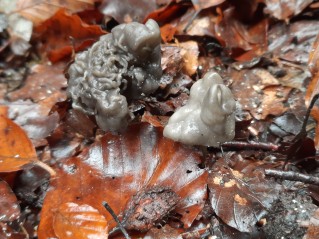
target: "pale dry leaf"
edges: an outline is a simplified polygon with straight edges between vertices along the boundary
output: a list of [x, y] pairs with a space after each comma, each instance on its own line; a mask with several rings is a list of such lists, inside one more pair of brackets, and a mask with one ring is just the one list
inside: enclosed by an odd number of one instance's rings
[[30, 20], [36, 25], [37, 25], [48, 19], [56, 13], [59, 9], [63, 8], [72, 13], [92, 8], [94, 5], [94, 0], [18, 0], [16, 7], [16, 11], [21, 15]]

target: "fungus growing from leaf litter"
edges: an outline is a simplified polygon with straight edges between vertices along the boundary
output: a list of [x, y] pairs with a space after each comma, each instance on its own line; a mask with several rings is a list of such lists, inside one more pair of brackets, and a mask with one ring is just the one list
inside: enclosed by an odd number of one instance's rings
[[222, 143], [233, 139], [235, 134], [235, 113], [236, 103], [230, 90], [223, 82], [220, 76], [214, 72], [209, 72], [204, 75], [204, 77], [193, 84], [190, 91], [190, 96], [186, 105], [180, 108], [172, 115], [164, 129], [164, 136], [189, 145], [197, 145], [217, 147]]
[[119, 131], [124, 130], [133, 116], [128, 107], [128, 102], [138, 99], [155, 91], [158, 87], [158, 83], [162, 74], [161, 63], [160, 41], [161, 41], [159, 26], [154, 20], [150, 19], [144, 25], [139, 23], [134, 22], [126, 24], [121, 24], [113, 28], [110, 34], [105, 35], [89, 49], [76, 55], [74, 63], [70, 67], [68, 71], [69, 79], [67, 92], [72, 101], [72, 107], [89, 115], [95, 115], [96, 122], [102, 130]]

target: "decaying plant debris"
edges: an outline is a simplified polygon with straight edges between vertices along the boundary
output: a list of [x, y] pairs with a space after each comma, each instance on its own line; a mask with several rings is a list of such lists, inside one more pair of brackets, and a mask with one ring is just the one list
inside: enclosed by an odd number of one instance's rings
[[[218, 238], [297, 238], [310, 239], [319, 237], [318, 213], [319, 193], [319, 164], [317, 153], [319, 146], [319, 109], [317, 100], [319, 96], [319, 2], [315, 0], [300, 1], [280, 0], [255, 0], [249, 1], [215, 0], [124, 0], [44, 1], [26, 0], [0, 1], [0, 238], [80, 238], [208, 238], [214, 236]], [[90, 105], [90, 113], [77, 108], [67, 89], [71, 83], [66, 77], [79, 62], [79, 56], [87, 57], [92, 46], [99, 46], [99, 38], [109, 40], [114, 32], [118, 32], [119, 41], [123, 40], [123, 26], [133, 26], [128, 31], [138, 43], [142, 35], [133, 32], [142, 28], [150, 23], [152, 31], [160, 40], [151, 43], [146, 50], [140, 45], [133, 46], [126, 42], [122, 47], [140, 47], [141, 52], [153, 52], [155, 57], [147, 61], [142, 57], [128, 57], [126, 72], [114, 91], [125, 96], [128, 104], [124, 116], [125, 120], [113, 122], [117, 127], [101, 127], [103, 119], [96, 118], [95, 101]], [[172, 115], [192, 100], [190, 88], [198, 84], [209, 71], [221, 76], [224, 89], [230, 89], [236, 103], [231, 99], [232, 126], [235, 119], [233, 140], [222, 143], [186, 145], [163, 136], [163, 130]], [[142, 75], [147, 79], [155, 79], [155, 83], [143, 89], [131, 79]], [[204, 113], [217, 111], [208, 104], [204, 108]], [[79, 86], [73, 93], [84, 94]], [[206, 95], [196, 95], [201, 101]], [[194, 116], [185, 114], [182, 120]], [[216, 99], [224, 102], [220, 94]], [[88, 73], [79, 76], [84, 79]]]

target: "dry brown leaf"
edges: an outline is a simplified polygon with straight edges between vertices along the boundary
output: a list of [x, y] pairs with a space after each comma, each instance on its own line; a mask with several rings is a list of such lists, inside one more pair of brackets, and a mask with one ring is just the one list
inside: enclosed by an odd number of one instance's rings
[[61, 98], [66, 97], [66, 93], [61, 90], [67, 87], [67, 81], [64, 75], [63, 71], [67, 64], [63, 63], [54, 64], [54, 65], [46, 64], [36, 65], [31, 68], [31, 71], [26, 80], [22, 88], [19, 89], [8, 94], [9, 100], [14, 101], [20, 99], [31, 99], [35, 102], [46, 99], [48, 97], [59, 92], [61, 93]]
[[65, 203], [59, 206], [58, 210], [55, 213], [53, 225], [54, 231], [59, 238], [68, 239], [66, 238], [75, 239], [86, 239], [91, 238], [108, 239], [108, 224], [104, 216], [96, 209], [88, 205], [79, 205], [75, 203], [69, 202], [70, 203]]
[[261, 73], [264, 72], [259, 70], [256, 69], [252, 70], [243, 70], [239, 72], [235, 71], [232, 72], [232, 79], [234, 79], [232, 86], [232, 91], [235, 97], [241, 105], [242, 109], [250, 112], [254, 118], [259, 120], [267, 118], [268, 115], [278, 116], [284, 113], [287, 109], [285, 103], [292, 88], [279, 85], [276, 84], [280, 83], [274, 79], [276, 78], [269, 78], [267, 74]]
[[[220, 159], [214, 165], [209, 176], [209, 181], [208, 185], [210, 192], [210, 196], [211, 204], [217, 216], [221, 218], [226, 224], [242, 232], [251, 232], [254, 228], [254, 226], [259, 219], [267, 213], [267, 209], [271, 207], [271, 205], [277, 198], [282, 187], [274, 181], [270, 179], [266, 179], [262, 168], [266, 168], [268, 166], [259, 161], [243, 160], [241, 155], [231, 153]], [[226, 162], [230, 161], [232, 157], [236, 160], [231, 169]]]
[[303, 10], [310, 4], [314, 1], [312, 0], [264, 0], [266, 7], [265, 12], [269, 14], [278, 19], [287, 21], [291, 18], [297, 15]]
[[51, 18], [47, 20], [37, 27], [35, 28], [35, 32], [38, 37], [39, 49], [42, 54], [47, 55], [51, 62], [57, 62], [65, 58], [70, 57], [73, 51], [78, 51], [82, 50], [91, 45], [95, 41], [102, 35], [106, 33], [106, 32], [102, 30], [100, 26], [96, 25], [89, 25], [83, 22], [79, 16], [68, 14], [65, 10], [61, 9], [54, 14]]
[[59, 9], [63, 8], [67, 10], [68, 12], [72, 13], [77, 12], [91, 8], [94, 6], [94, 0], [63, 0], [65, 1], [57, 0], [18, 0], [17, 5], [16, 11], [21, 15], [30, 20], [36, 25], [37, 25], [48, 19], [54, 15]]

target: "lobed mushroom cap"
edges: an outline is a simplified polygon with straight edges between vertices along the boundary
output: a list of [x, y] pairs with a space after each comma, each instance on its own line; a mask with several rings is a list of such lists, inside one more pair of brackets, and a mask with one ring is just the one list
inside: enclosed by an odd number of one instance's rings
[[229, 88], [223, 84], [220, 76], [214, 72], [207, 72], [204, 77], [192, 85], [190, 93], [190, 97], [186, 105], [180, 108], [172, 115], [164, 129], [164, 136], [183, 143], [191, 145], [199, 145], [217, 147], [222, 143], [233, 139], [235, 135], [235, 113], [236, 103]]

